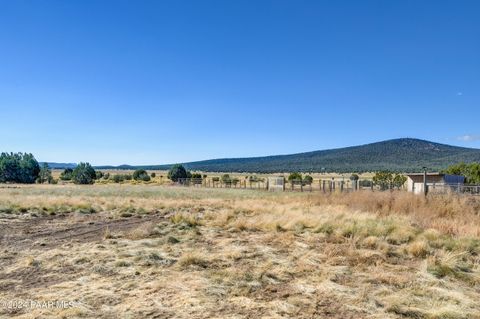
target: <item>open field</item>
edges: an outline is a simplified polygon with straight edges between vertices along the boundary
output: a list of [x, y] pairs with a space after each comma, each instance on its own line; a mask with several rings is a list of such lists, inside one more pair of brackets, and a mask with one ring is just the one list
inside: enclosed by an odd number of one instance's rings
[[54, 185], [16, 186], [0, 187], [0, 300], [72, 301], [74, 306], [63, 308], [33, 308], [13, 309], [0, 305], [0, 317], [31, 318], [292, 318], [480, 318], [480, 198], [441, 195], [425, 198], [404, 192], [359, 192], [343, 194], [273, 193], [245, 190], [180, 188], [150, 185], [96, 185], [90, 186]]

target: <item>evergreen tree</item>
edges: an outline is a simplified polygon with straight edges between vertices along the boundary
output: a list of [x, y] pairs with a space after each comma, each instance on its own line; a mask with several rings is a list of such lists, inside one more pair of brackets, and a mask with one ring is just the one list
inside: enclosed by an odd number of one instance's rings
[[40, 170], [39, 175], [37, 179], [37, 182], [41, 184], [45, 183], [49, 183], [49, 184], [53, 183], [53, 179], [51, 171], [49, 168], [47, 163], [43, 163], [43, 164]]
[[133, 177], [134, 180], [141, 181], [150, 181], [150, 177], [146, 171], [142, 169], [138, 170], [135, 170], [132, 177]]
[[40, 171], [40, 167], [38, 163], [32, 154], [24, 153], [1, 153], [0, 158], [0, 182], [5, 183], [5, 182], [24, 183], [34, 183], [38, 177]]
[[173, 181], [176, 182], [180, 179], [189, 177], [188, 176], [188, 174], [185, 168], [180, 164], [176, 164], [172, 166], [168, 173], [168, 178]]
[[88, 163], [79, 163], [75, 169], [73, 171], [72, 175], [72, 179], [75, 184], [93, 184], [96, 177], [96, 173], [92, 166]]

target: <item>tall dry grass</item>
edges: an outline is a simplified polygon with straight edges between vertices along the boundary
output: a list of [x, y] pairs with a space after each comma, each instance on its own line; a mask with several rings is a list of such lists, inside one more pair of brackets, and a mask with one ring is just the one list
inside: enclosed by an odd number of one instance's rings
[[[375, 318], [479, 318], [480, 257], [479, 212], [480, 199], [453, 195], [433, 195], [426, 198], [403, 192], [363, 192], [341, 194], [305, 193], [272, 193], [243, 190], [213, 190], [169, 187], [121, 185], [105, 186], [39, 186], [0, 190], [0, 215], [2, 223], [45, 214], [67, 214], [65, 221], [84, 226], [87, 221], [132, 218], [139, 214], [162, 213], [165, 218], [159, 223], [148, 222], [125, 229], [104, 229], [101, 241], [73, 241], [67, 246], [33, 246], [27, 250], [4, 252], [11, 262], [1, 271], [8, 275], [0, 279], [0, 299], [28, 296], [33, 299], [52, 298], [66, 298], [83, 301], [79, 308], [65, 310], [78, 312], [77, 317], [129, 318], [171, 317], [284, 317]], [[30, 313], [20, 313], [18, 317], [75, 317], [72, 313], [54, 309], [38, 309]], [[42, 284], [34, 289], [19, 284], [25, 275], [33, 271]], [[65, 276], [65, 270], [70, 270], [72, 275]], [[0, 317], [7, 314], [0, 309]]]
[[480, 237], [480, 198], [472, 196], [465, 196], [453, 194], [433, 194], [426, 197], [405, 192], [400, 191], [386, 192], [360, 192], [341, 194], [329, 194], [324, 196], [310, 195], [308, 200], [314, 205], [320, 206], [331, 205], [342, 205], [352, 210], [356, 210], [375, 214], [383, 217], [395, 215], [407, 216], [416, 224], [421, 228], [433, 228], [445, 234], [457, 236], [469, 236]]

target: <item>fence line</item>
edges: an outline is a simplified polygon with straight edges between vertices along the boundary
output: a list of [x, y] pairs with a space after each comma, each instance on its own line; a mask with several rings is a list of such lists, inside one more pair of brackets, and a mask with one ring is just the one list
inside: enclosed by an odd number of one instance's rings
[[[176, 185], [187, 187], [212, 188], [254, 189], [256, 190], [294, 192], [321, 192], [325, 193], [344, 192], [349, 192], [367, 190], [373, 191], [380, 190], [407, 190], [406, 184], [400, 187], [395, 186], [391, 184], [374, 185], [372, 181], [341, 179], [343, 180], [327, 179], [322, 179], [310, 181], [281, 179], [280, 177], [268, 178], [247, 179], [237, 178], [222, 179], [218, 177], [211, 177], [209, 178], [187, 178], [177, 179]], [[456, 193], [463, 194], [480, 195], [480, 185], [446, 184], [434, 184], [428, 186], [428, 193]]]
[[[328, 192], [349, 192], [368, 189], [370, 190], [383, 189], [388, 189], [388, 186], [383, 187], [374, 185], [370, 181], [367, 187], [361, 184], [365, 181], [351, 180], [321, 179], [312, 181], [298, 180], [289, 180], [283, 179], [281, 185], [272, 185], [273, 179], [271, 178], [246, 179], [232, 178], [222, 180], [222, 178], [214, 177], [209, 178], [182, 178], [177, 180], [176, 185], [187, 187], [218, 188], [231, 188], [246, 189], [269, 190], [279, 190], [287, 192], [314, 192], [314, 191], [327, 193]], [[280, 179], [277, 176], [275, 183]]]
[[455, 184], [430, 184], [432, 185], [427, 185], [427, 189], [429, 193], [457, 193], [461, 194], [480, 195], [480, 185], [475, 185]]

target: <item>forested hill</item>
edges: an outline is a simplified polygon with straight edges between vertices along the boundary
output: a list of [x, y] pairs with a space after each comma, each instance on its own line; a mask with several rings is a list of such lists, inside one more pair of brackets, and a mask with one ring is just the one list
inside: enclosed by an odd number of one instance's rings
[[[185, 163], [183, 164], [187, 169], [194, 170], [216, 172], [251, 172], [266, 173], [299, 171], [304, 172], [363, 172], [385, 170], [404, 172], [415, 172], [420, 171], [424, 165], [431, 171], [437, 171], [459, 162], [465, 162], [480, 161], [480, 149], [475, 149], [459, 147], [436, 143], [418, 139], [402, 138], [357, 146], [295, 154], [245, 158], [238, 158], [216, 159]], [[105, 166], [97, 168], [110, 168], [131, 169], [135, 168], [152, 169], [168, 169], [171, 165], [152, 165], [137, 167], [133, 166], [123, 165], [121, 167]]]

